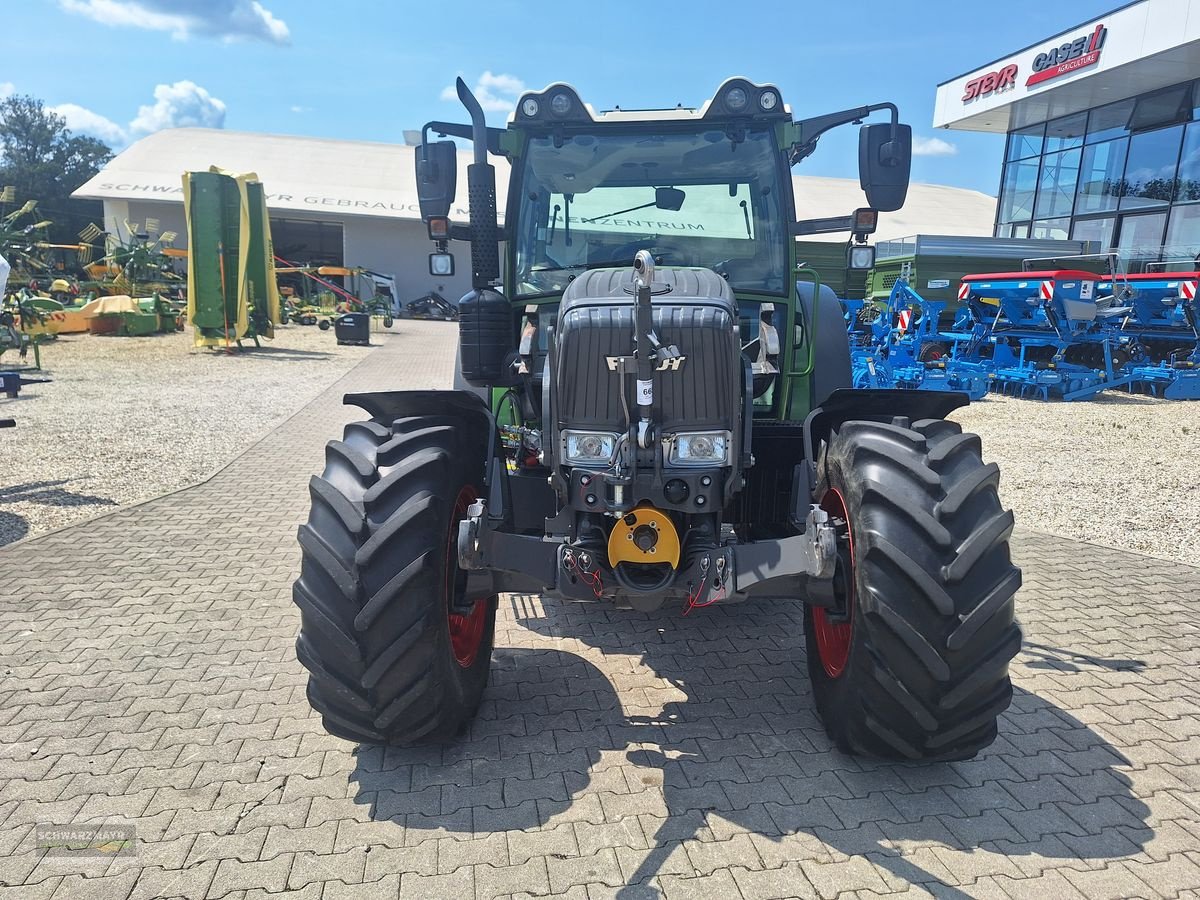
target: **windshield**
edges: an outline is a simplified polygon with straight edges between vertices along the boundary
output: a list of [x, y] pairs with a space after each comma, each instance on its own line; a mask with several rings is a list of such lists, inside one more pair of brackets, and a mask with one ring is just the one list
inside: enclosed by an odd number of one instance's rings
[[552, 137], [530, 139], [524, 162], [515, 244], [514, 295], [527, 297], [561, 292], [576, 275], [588, 268], [630, 265], [638, 250], [650, 249], [663, 265], [710, 267], [726, 277], [734, 289], [785, 294], [787, 230], [779, 181], [779, 161], [771, 132], [749, 131], [736, 143], [722, 129], [690, 134], [627, 134], [567, 136], [557, 148]]

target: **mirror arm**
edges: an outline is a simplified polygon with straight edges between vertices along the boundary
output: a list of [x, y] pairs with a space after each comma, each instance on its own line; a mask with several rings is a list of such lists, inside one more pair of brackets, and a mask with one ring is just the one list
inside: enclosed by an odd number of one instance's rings
[[[474, 135], [473, 125], [436, 121], [432, 121], [425, 124], [422, 130], [422, 143], [428, 143], [430, 132], [442, 137], [449, 135], [473, 141]], [[505, 129], [486, 127], [486, 143], [488, 152], [498, 156], [503, 155], [500, 146], [500, 141]]]
[[854, 227], [854, 218], [852, 215], [802, 220], [793, 222], [790, 229], [792, 236], [803, 236], [815, 234], [846, 232], [853, 231]]
[[812, 153], [820, 136], [827, 131], [845, 124], [859, 123], [873, 112], [887, 109], [891, 114], [892, 133], [894, 141], [899, 122], [898, 109], [895, 104], [888, 102], [849, 109], [801, 120], [792, 124], [795, 134], [791, 148], [790, 163], [794, 165]]

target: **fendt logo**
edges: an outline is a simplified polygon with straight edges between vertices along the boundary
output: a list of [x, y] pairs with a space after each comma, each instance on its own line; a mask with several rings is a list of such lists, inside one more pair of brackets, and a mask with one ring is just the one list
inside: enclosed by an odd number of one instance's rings
[[986, 96], [995, 92], [1012, 89], [1016, 84], [1016, 77], [1019, 69], [1016, 64], [1011, 64], [999, 70], [974, 79], [966, 84], [962, 102], [966, 103]]
[[1108, 30], [1100, 23], [1090, 35], [1084, 35], [1072, 41], [1038, 54], [1034, 59], [1032, 64], [1033, 72], [1026, 81], [1027, 87], [1097, 64]]
[[[677, 371], [681, 370], [686, 359], [686, 356], [680, 356], [662, 360], [654, 371]], [[617, 371], [620, 367], [623, 357], [617, 356], [607, 356], [606, 361], [609, 371]]]

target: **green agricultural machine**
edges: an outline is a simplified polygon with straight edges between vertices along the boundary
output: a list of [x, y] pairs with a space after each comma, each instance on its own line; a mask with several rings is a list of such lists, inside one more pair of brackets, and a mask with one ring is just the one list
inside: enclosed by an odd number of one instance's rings
[[962, 276], [984, 272], [1021, 271], [1025, 259], [1039, 260], [1037, 268], [1050, 269], [1066, 267], [1104, 272], [1107, 259], [1099, 253], [1090, 259], [1078, 260], [1079, 255], [1094, 253], [1095, 242], [1082, 241], [952, 236], [946, 235], [919, 235], [910, 237], [877, 242], [875, 264], [868, 277], [866, 297], [872, 301], [886, 302], [896, 281], [903, 277], [926, 300], [946, 303], [944, 314], [952, 320], [959, 304], [958, 293]]
[[839, 242], [808, 240], [796, 240], [796, 259], [800, 267], [813, 269], [818, 273], [821, 283], [833, 291], [836, 296], [843, 299], [861, 299], [865, 297], [869, 271], [851, 266], [845, 243]]
[[[499, 592], [522, 592], [649, 612], [668, 603], [684, 613], [727, 603], [785, 604], [803, 615], [815, 706], [835, 744], [846, 752], [913, 760], [969, 758], [991, 742], [1012, 694], [1007, 665], [1021, 645], [1013, 604], [1021, 578], [1008, 553], [1013, 519], [998, 497], [999, 470], [981, 459], [980, 440], [946, 419], [966, 395], [851, 389], [850, 355], [839, 300], [810, 267], [797, 269], [796, 236], [848, 233], [847, 267], [869, 269], [876, 212], [901, 208], [909, 181], [911, 134], [889, 102], [794, 121], [777, 88], [732, 77], [701, 108], [596, 112], [566, 83], [522, 95], [507, 128], [488, 128], [480, 104], [460, 78], [456, 88], [473, 124], [428, 123], [415, 156], [420, 204], [432, 241], [431, 274], [453, 273], [450, 241], [469, 242], [474, 289], [461, 300], [457, 390], [355, 393], [345, 399], [369, 413], [327, 446], [325, 471], [311, 480], [311, 513], [299, 532], [302, 561], [293, 596], [302, 616], [297, 655], [310, 674], [308, 696], [330, 733], [364, 743], [402, 743], [453, 738], [472, 720], [488, 679]], [[796, 221], [790, 168], [814, 152], [821, 134], [879, 112], [891, 118], [859, 129], [859, 168], [869, 207], [835, 218]], [[433, 135], [473, 140], [474, 162], [468, 169], [469, 223], [449, 221], [456, 190], [456, 144]], [[492, 155], [508, 158], [511, 174], [504, 227], [499, 227]]]
[[242, 340], [251, 339], [258, 347], [260, 335], [271, 339], [281, 314], [264, 188], [255, 174], [233, 175], [213, 166], [208, 172], [186, 172], [183, 177], [185, 212], [188, 234], [188, 319], [194, 326], [196, 347], [241, 346]]

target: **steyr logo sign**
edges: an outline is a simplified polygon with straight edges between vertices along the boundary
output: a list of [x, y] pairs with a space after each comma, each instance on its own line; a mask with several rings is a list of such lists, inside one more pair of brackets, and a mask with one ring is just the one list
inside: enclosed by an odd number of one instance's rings
[[1052, 79], [1096, 64], [1100, 57], [1100, 53], [1106, 38], [1107, 28], [1100, 23], [1090, 35], [1083, 35], [1072, 41], [1038, 54], [1034, 59], [1032, 64], [1033, 72], [1026, 81], [1026, 87], [1035, 85]]
[[966, 103], [993, 93], [1015, 87], [1018, 68], [1016, 64], [1011, 64], [999, 70], [974, 79], [966, 84], [962, 102]]

